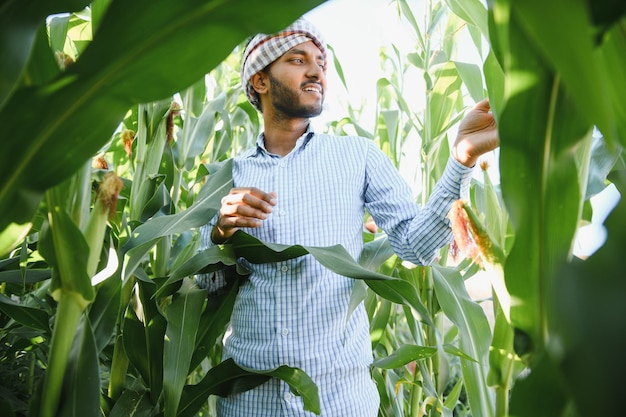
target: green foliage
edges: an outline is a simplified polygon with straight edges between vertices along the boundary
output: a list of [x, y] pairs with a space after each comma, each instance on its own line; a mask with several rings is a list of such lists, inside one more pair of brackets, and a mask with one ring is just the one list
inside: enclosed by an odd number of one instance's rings
[[[214, 216], [231, 184], [230, 158], [253, 143], [261, 127], [258, 115], [242, 96], [238, 72], [241, 42], [251, 33], [281, 28], [321, 1], [259, 3], [183, 1], [159, 4], [110, 0], [58, 0], [50, 4], [6, 2], [0, 10], [4, 43], [0, 73], [0, 120], [11, 135], [0, 156], [0, 406], [8, 415], [215, 416], [213, 396], [241, 392], [274, 377], [284, 379], [312, 412], [321, 410], [315, 384], [301, 370], [287, 367], [257, 372], [222, 359], [221, 343], [242, 277], [234, 264], [239, 255], [260, 263], [310, 254], [333, 271], [356, 279], [349, 312], [363, 301], [369, 316], [374, 360], [373, 373], [381, 398], [380, 416], [455, 416], [618, 415], [621, 409], [618, 378], [624, 342], [621, 276], [615, 260], [623, 246], [623, 203], [606, 222], [610, 235], [604, 247], [585, 262], [571, 260], [572, 241], [589, 199], [613, 180], [624, 193], [623, 179], [609, 174], [619, 165], [626, 132], [623, 87], [626, 83], [626, 9], [617, 1], [552, 2], [493, 0], [486, 7], [478, 0], [429, 1], [421, 11], [408, 1], [397, 0], [398, 11], [415, 34], [415, 50], [405, 56], [396, 46], [380, 52], [386, 75], [378, 81], [374, 132], [363, 130], [358, 110], [348, 108], [349, 116], [328, 126], [338, 134], [349, 128], [376, 141], [398, 167], [405, 158], [407, 145], [417, 145], [421, 203], [427, 200], [449, 157], [448, 132], [462, 117], [465, 103], [488, 96], [499, 124], [501, 187], [492, 183], [485, 169], [482, 183], [474, 182], [466, 209], [471, 229], [504, 250], [502, 256], [454, 257], [455, 246], [442, 249], [437, 266], [417, 267], [403, 263], [392, 252], [384, 234], [364, 233], [365, 247], [357, 264], [341, 247], [319, 248], [270, 244], [238, 232], [227, 244], [199, 251], [197, 229]], [[92, 226], [100, 201], [93, 192], [108, 171], [124, 180], [117, 207]], [[464, 283], [480, 271], [492, 286], [493, 322], [468, 294]], [[197, 273], [228, 269], [229, 285], [209, 300], [189, 277]], [[467, 31], [484, 63], [481, 67], [455, 59], [460, 32]], [[417, 72], [424, 81], [423, 109], [409, 104], [404, 79]], [[595, 124], [605, 137], [593, 143], [590, 132]], [[339, 60], [334, 59], [341, 79], [347, 89]]]

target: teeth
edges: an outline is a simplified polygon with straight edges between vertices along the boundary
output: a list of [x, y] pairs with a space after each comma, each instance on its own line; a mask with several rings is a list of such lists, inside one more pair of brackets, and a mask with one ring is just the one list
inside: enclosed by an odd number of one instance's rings
[[312, 87], [308, 87], [304, 88], [304, 91], [319, 92], [320, 92], [322, 91], [318, 88]]

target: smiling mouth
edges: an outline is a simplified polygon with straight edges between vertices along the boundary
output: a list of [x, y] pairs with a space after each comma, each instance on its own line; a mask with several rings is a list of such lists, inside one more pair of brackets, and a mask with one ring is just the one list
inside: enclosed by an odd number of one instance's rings
[[317, 93], [321, 95], [322, 93], [322, 89], [320, 86], [310, 85], [309, 85], [301, 89], [305, 92], [312, 92]]

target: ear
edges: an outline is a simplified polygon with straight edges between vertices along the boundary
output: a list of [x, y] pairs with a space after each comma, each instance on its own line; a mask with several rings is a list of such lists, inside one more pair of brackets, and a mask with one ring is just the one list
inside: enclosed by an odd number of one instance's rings
[[255, 91], [259, 94], [263, 94], [267, 93], [268, 87], [268, 83], [269, 83], [267, 75], [263, 71], [259, 71], [251, 77], [250, 82]]

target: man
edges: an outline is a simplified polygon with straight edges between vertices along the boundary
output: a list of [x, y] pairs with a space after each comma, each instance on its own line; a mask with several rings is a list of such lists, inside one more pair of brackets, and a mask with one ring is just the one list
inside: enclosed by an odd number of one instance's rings
[[[338, 137], [313, 132], [308, 119], [321, 114], [326, 86], [326, 46], [318, 31], [306, 21], [300, 20], [274, 36], [261, 34], [251, 39], [244, 51], [242, 69], [242, 82], [249, 100], [263, 114], [264, 130], [254, 147], [233, 160], [234, 189], [223, 199], [219, 214], [203, 232], [208, 244], [224, 244], [239, 228], [266, 242], [320, 246], [342, 244], [356, 260], [362, 249], [363, 216], [366, 210], [388, 235], [392, 247], [401, 258], [417, 264], [430, 264], [437, 249], [452, 240], [447, 216], [451, 203], [460, 197], [461, 188], [467, 185], [477, 157], [497, 147], [498, 139], [495, 123], [486, 101], [479, 103], [462, 121], [450, 160], [427, 205], [422, 208], [415, 204], [410, 188], [401, 178], [387, 157], [368, 139], [357, 137]], [[369, 373], [372, 356], [367, 315], [363, 303], [348, 317], [348, 307], [354, 280], [331, 273], [308, 255], [285, 262], [256, 265], [240, 260], [252, 274], [239, 291], [231, 319], [231, 331], [225, 342], [225, 355], [244, 367], [270, 369], [285, 365], [301, 368], [313, 379], [319, 388], [322, 416], [373, 417], [378, 414], [379, 396]], [[294, 397], [284, 382], [273, 379], [257, 388], [219, 400], [219, 417], [250, 416], [308, 416], [299, 397]]]

